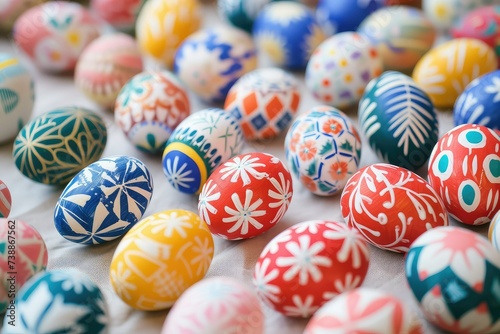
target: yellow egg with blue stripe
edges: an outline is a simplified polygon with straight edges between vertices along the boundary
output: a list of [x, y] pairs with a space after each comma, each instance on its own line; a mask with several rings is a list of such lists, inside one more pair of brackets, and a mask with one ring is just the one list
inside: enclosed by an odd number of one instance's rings
[[209, 175], [222, 163], [241, 152], [244, 142], [243, 132], [239, 123], [235, 116], [218, 108], [210, 108], [202, 110], [190, 115], [183, 121], [179, 125], [171, 135], [163, 154], [163, 170], [169, 182], [175, 189], [187, 194], [199, 194]]
[[113, 256], [110, 267], [110, 281], [115, 292], [126, 304], [137, 309], [151, 311], [165, 309], [171, 307], [184, 291], [204, 277], [212, 261], [214, 250], [213, 238], [207, 226], [195, 213], [185, 210], [175, 209], [156, 213], [138, 222], [122, 239]]

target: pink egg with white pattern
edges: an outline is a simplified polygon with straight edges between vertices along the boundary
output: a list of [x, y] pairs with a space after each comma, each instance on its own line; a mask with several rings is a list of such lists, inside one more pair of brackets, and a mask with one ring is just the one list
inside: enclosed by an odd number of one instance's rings
[[369, 264], [369, 247], [359, 232], [343, 223], [316, 220], [300, 223], [286, 229], [269, 242], [259, 257], [254, 271], [253, 282], [259, 296], [267, 305], [287, 316], [296, 317], [309, 317], [324, 304], [339, 294], [353, 289], [361, 285], [367, 273]]
[[321, 334], [325, 333], [332, 334], [355, 333], [386, 334], [419, 334], [423, 333], [422, 326], [418, 318], [412, 311], [405, 302], [385, 292], [371, 288], [365, 288], [361, 287], [344, 293], [335, 298], [321, 307], [314, 315], [309, 322], [303, 334]]
[[235, 279], [227, 277], [211, 277], [197, 283], [185, 291], [170, 311], [166, 319], [161, 334], [168, 334], [173, 333], [182, 334], [221, 333], [233, 333], [260, 334], [264, 332], [264, 317], [259, 300], [252, 290], [244, 284]]
[[[43, 239], [36, 229], [23, 221], [14, 219], [4, 219], [0, 218], [0, 314], [4, 311], [8, 305], [10, 296], [15, 296], [17, 291], [32, 277], [37, 273], [45, 270], [48, 262], [48, 255], [47, 248]], [[2, 288], [8, 294], [3, 294]], [[10, 279], [14, 276], [14, 280]]]

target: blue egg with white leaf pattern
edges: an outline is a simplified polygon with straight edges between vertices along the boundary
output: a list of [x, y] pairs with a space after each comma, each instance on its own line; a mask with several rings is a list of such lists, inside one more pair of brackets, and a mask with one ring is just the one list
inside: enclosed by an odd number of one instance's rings
[[454, 120], [454, 125], [471, 124], [476, 124], [485, 126], [495, 130], [500, 130], [500, 70], [496, 70], [473, 80], [465, 89], [456, 101], [453, 112]]
[[75, 243], [88, 244], [99, 244], [119, 238], [141, 219], [149, 204], [153, 193], [153, 180], [146, 166], [138, 159], [126, 156], [116, 156], [102, 159], [86, 167], [71, 180], [62, 193], [56, 205], [54, 216], [54, 221], [57, 231], [66, 239]]
[[3, 334], [26, 334], [30, 333], [57, 334], [73, 333], [88, 334], [95, 334], [106, 333], [109, 320], [108, 313], [104, 297], [98, 286], [86, 275], [75, 269], [68, 269], [64, 270], [54, 270], [38, 274], [28, 281], [18, 293], [15, 300], [15, 315], [10, 317], [8, 311], [4, 319]]
[[438, 121], [434, 107], [428, 95], [416, 85], [412, 78], [399, 72], [387, 71], [377, 78], [373, 79], [366, 88], [359, 105], [359, 120], [361, 131], [368, 140], [370, 145], [380, 159], [391, 164], [405, 168], [415, 172], [427, 162], [438, 139]]

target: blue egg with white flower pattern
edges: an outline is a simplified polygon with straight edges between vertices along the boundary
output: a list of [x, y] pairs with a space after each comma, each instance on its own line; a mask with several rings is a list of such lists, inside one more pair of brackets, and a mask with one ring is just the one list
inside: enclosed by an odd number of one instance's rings
[[85, 274], [75, 269], [67, 269], [65, 270], [54, 270], [38, 274], [28, 281], [18, 293], [15, 300], [15, 314], [9, 317], [9, 310], [4, 318], [3, 329], [3, 334], [29, 334], [33, 333], [46, 334], [64, 334], [68, 333], [93, 334], [106, 333], [109, 320], [108, 313], [104, 297], [98, 286]]
[[306, 6], [302, 4], [290, 1], [272, 2], [264, 8], [257, 17], [254, 23], [253, 29], [253, 33], [258, 50], [266, 54], [275, 65], [295, 70], [304, 69], [311, 55], [316, 48], [325, 39], [325, 35], [317, 22], [313, 12]]
[[359, 121], [361, 130], [380, 159], [388, 163], [405, 168], [415, 172], [427, 162], [438, 139], [438, 119], [432, 102], [427, 94], [407, 75], [394, 71], [387, 71], [380, 76], [371, 80], [367, 86], [359, 104]]
[[153, 193], [153, 180], [146, 166], [138, 159], [126, 156], [116, 156], [102, 159], [86, 167], [71, 180], [62, 193], [56, 205], [54, 216], [54, 221], [57, 231], [66, 239], [75, 243], [88, 244], [99, 244], [119, 238], [141, 219], [149, 204]]
[[384, 6], [384, 0], [319, 0], [316, 10], [316, 17], [319, 24], [327, 36], [331, 36], [337, 33], [349, 31], [356, 31], [358, 27], [365, 18], [380, 8]]
[[500, 130], [500, 70], [496, 70], [480, 77], [472, 81], [465, 89], [456, 101], [453, 112], [454, 120], [454, 125], [471, 124], [476, 124], [485, 126], [495, 130]]

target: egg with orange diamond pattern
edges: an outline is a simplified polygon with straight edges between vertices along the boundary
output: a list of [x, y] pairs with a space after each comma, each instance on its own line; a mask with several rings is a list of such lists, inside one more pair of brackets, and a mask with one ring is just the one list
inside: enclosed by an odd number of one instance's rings
[[262, 68], [253, 71], [240, 78], [230, 90], [226, 98], [224, 109], [237, 117], [240, 121], [244, 135], [247, 140], [255, 140], [272, 138], [278, 135], [288, 127], [297, 112], [300, 103], [301, 95], [298, 81], [290, 73], [278, 68]]
[[408, 252], [409, 248], [413, 241], [429, 229], [449, 224], [448, 215], [440, 196], [425, 180], [416, 174], [404, 168], [384, 163], [377, 163], [365, 167], [361, 169], [349, 179], [340, 199], [341, 211], [347, 225], [357, 229], [369, 243], [381, 249], [401, 253]]
[[110, 281], [115, 292], [125, 303], [134, 308], [147, 311], [167, 309], [172, 306], [184, 291], [204, 277], [212, 261], [214, 250], [213, 238], [205, 223], [194, 213], [186, 210], [174, 209], [156, 213], [140, 221], [130, 229], [118, 245], [113, 256], [110, 267]]
[[253, 283], [259, 297], [269, 307], [287, 316], [305, 318], [310, 316], [324, 304], [341, 293], [351, 290], [361, 285], [368, 271], [370, 255], [368, 245], [358, 231], [343, 223], [315, 220], [300, 223], [286, 229], [270, 241], [261, 253], [254, 270]]
[[205, 222], [212, 233], [224, 239], [235, 240], [252, 238], [265, 232], [276, 225], [280, 221], [287, 211], [293, 196], [292, 182], [290, 173], [282, 161], [278, 158], [266, 153], [257, 152], [237, 155], [221, 165], [212, 173], [203, 187], [199, 197], [198, 208], [201, 219]]

